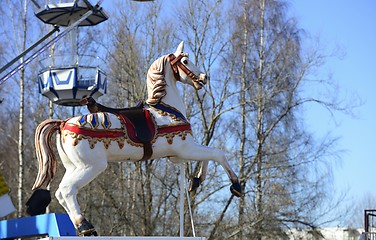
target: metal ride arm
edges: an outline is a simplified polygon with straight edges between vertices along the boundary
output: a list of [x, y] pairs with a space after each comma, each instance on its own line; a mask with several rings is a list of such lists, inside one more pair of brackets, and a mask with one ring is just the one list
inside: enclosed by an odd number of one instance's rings
[[[2, 84], [20, 70], [51, 46], [51, 45], [59, 40], [92, 14], [93, 14], [93, 12], [99, 8], [99, 4], [94, 5], [96, 6], [89, 8], [92, 10], [90, 10], [84, 14], [81, 18], [68, 27], [58, 35], [56, 36], [24, 61], [3, 77], [0, 80], [0, 85]], [[22, 57], [28, 52], [41, 42], [47, 38], [48, 37], [44, 37], [38, 41], [38, 44], [35, 44], [22, 53], [17, 57], [1, 69], [0, 73], [4, 71], [4, 70], [15, 62]], [[53, 32], [52, 31], [46, 35], [50, 36]], [[55, 31], [57, 30], [52, 30]]]
[[0, 74], [6, 70], [6, 69], [12, 65], [22, 57], [24, 56], [33, 49], [37, 46], [44, 41], [54, 33], [57, 31], [59, 31], [59, 27], [58, 26], [54, 26], [54, 29], [52, 30], [40, 39], [27, 49], [24, 51], [19, 55], [3, 67], [0, 70]]

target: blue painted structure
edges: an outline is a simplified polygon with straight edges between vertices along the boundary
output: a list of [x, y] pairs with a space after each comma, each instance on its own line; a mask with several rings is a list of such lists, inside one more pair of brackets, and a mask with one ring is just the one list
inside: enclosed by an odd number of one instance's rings
[[48, 214], [45, 214], [22, 218], [7, 220], [0, 221], [0, 239], [4, 239], [19, 238], [37, 236], [45, 236], [45, 235], [53, 237], [68, 236], [76, 236], [76, 231], [72, 223], [67, 214], [61, 214], [52, 213]]
[[79, 102], [82, 98], [91, 96], [96, 99], [106, 93], [107, 89], [107, 76], [102, 70], [97, 67], [92, 67], [74, 66], [76, 67], [54, 68], [48, 68], [41, 71], [38, 77], [39, 88], [39, 92], [56, 104], [67, 106], [80, 106]]

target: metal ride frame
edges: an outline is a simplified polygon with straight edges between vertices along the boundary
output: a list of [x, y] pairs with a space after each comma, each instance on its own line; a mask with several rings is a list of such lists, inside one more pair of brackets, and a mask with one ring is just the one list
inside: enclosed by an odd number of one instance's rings
[[364, 210], [364, 228], [365, 232], [363, 234], [366, 240], [376, 240], [376, 209], [371, 209], [369, 210]]
[[[32, 61], [38, 56], [67, 34], [90, 16], [97, 11], [100, 10], [100, 5], [104, 0], [99, 0], [95, 6], [92, 6], [88, 0], [83, 0], [90, 10], [83, 15], [82, 17], [62, 31], [61, 33], [54, 37], [47, 43], [29, 57], [23, 61], [4, 76], [0, 80], [0, 85], [10, 78], [20, 70]], [[0, 74], [36, 47], [57, 31], [59, 31], [59, 26], [55, 25], [53, 30], [48, 33], [31, 46], [0, 69]], [[36, 5], [35, 1], [32, 2]]]

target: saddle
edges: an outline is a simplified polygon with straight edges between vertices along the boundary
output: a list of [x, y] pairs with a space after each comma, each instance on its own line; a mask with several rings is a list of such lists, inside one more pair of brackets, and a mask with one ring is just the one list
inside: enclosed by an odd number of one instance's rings
[[98, 103], [91, 97], [87, 97], [80, 100], [80, 105], [86, 105], [90, 113], [105, 112], [111, 113], [116, 115], [125, 121], [131, 123], [134, 127], [135, 135], [138, 141], [142, 143], [144, 152], [143, 156], [141, 160], [145, 160], [150, 159], [153, 152], [152, 147], [151, 141], [153, 140], [154, 135], [149, 127], [146, 115], [147, 110], [144, 109], [142, 100], [137, 102], [136, 106], [128, 108], [110, 108]]

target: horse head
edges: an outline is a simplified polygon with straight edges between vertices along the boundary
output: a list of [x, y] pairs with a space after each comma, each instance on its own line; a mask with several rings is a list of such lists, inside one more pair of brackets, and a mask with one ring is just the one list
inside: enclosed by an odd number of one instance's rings
[[[161, 101], [162, 98], [166, 96], [167, 92], [166, 87], [169, 85], [166, 81], [168, 77], [168, 70], [171, 75], [171, 77], [174, 81], [178, 81], [193, 86], [197, 90], [201, 89], [207, 82], [208, 78], [206, 74], [201, 72], [199, 68], [189, 60], [188, 53], [184, 52], [184, 42], [181, 42], [177, 48], [175, 53], [163, 56], [155, 61], [154, 62], [149, 69], [147, 76], [148, 95], [148, 99], [146, 102], [153, 105]], [[169, 71], [168, 65], [172, 66]]]
[[184, 42], [182, 41], [177, 48], [175, 53], [169, 55], [170, 62], [173, 69], [176, 80], [190, 85], [194, 87], [197, 90], [201, 89], [207, 82], [208, 78], [206, 74], [201, 72], [199, 68], [191, 62], [188, 57], [188, 53], [184, 52]]

